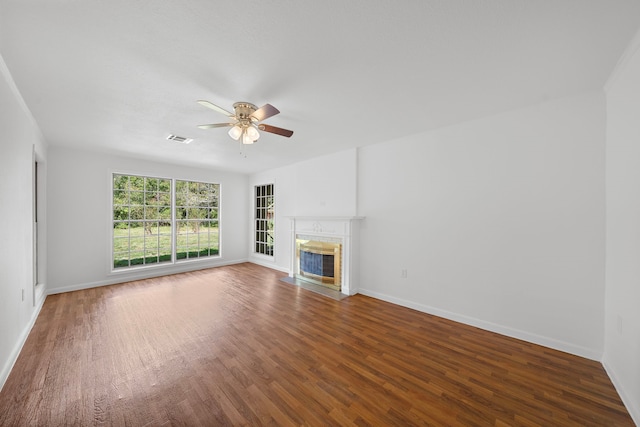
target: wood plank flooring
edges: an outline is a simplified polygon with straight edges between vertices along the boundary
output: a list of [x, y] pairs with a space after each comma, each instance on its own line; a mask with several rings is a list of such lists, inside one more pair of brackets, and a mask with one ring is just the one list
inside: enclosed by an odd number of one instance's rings
[[337, 301], [281, 281], [282, 273], [248, 263], [49, 296], [0, 395], [0, 426], [114, 425], [119, 426], [305, 425], [564, 426], [634, 426], [600, 363], [467, 326], [360, 295]]

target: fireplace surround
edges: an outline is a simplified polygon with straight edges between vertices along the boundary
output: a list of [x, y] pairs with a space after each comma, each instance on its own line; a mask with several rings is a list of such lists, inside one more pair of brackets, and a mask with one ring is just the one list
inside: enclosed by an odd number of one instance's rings
[[363, 217], [296, 216], [290, 217], [291, 223], [292, 260], [289, 276], [294, 278], [330, 288], [347, 295], [353, 295], [358, 293], [357, 258], [357, 251], [359, 224]]

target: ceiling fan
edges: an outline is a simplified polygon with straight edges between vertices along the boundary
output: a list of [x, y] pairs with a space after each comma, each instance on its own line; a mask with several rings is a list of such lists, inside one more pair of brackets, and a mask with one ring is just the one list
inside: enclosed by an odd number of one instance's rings
[[262, 123], [261, 122], [266, 119], [280, 113], [280, 111], [272, 105], [268, 104], [258, 108], [253, 104], [246, 102], [237, 102], [233, 104], [234, 114], [206, 100], [199, 100], [198, 103], [203, 106], [218, 112], [228, 117], [231, 121], [226, 123], [206, 124], [197, 127], [204, 129], [223, 127], [231, 127], [228, 133], [234, 140], [242, 139], [242, 144], [253, 144], [260, 137], [259, 130], [287, 137], [293, 136], [293, 131]]

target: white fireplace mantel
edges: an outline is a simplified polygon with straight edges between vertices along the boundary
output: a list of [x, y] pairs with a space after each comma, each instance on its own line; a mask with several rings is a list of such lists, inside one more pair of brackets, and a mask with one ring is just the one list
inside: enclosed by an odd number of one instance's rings
[[296, 255], [296, 236], [303, 236], [320, 240], [325, 239], [338, 239], [342, 244], [342, 286], [341, 293], [348, 295], [358, 294], [358, 271], [357, 258], [359, 227], [359, 221], [365, 217], [355, 216], [289, 216], [291, 223], [291, 260], [290, 277], [294, 277], [300, 272]]

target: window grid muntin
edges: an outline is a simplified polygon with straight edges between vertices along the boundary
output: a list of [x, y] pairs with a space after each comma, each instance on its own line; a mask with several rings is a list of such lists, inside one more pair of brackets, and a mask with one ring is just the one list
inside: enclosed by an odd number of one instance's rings
[[254, 252], [269, 256], [274, 256], [274, 234], [275, 204], [274, 183], [255, 186], [255, 219]]
[[[154, 264], [172, 261], [172, 253], [171, 246], [160, 245], [160, 237], [167, 234], [161, 232], [161, 226], [171, 228], [171, 219], [160, 221], [159, 214], [160, 209], [171, 209], [171, 207], [151, 201], [170, 198], [171, 192], [171, 181], [163, 178], [134, 175], [112, 174], [113, 183], [112, 204], [113, 208], [112, 257], [112, 264], [114, 269], [141, 265]], [[156, 232], [154, 236], [153, 231], [154, 225]]]
[[[219, 184], [188, 181], [137, 175], [113, 173], [112, 178], [112, 268], [116, 269], [171, 262], [176, 262], [178, 240], [174, 199], [176, 183], [181, 182], [198, 189], [202, 186], [215, 195], [211, 201], [207, 201], [206, 218], [187, 218], [192, 222], [198, 222], [200, 226], [203, 220], [207, 220], [206, 233], [198, 233], [195, 241], [196, 253], [188, 253], [186, 259], [192, 259], [219, 255]], [[207, 244], [205, 255], [202, 245]], [[206, 239], [202, 240], [202, 234], [206, 234]], [[118, 184], [118, 178], [125, 181]], [[201, 211], [196, 217], [203, 216]], [[187, 205], [186, 207], [195, 208], [195, 206]]]
[[219, 255], [219, 184], [194, 181], [176, 180], [175, 204], [176, 216], [176, 245], [176, 260], [178, 261]]

